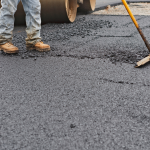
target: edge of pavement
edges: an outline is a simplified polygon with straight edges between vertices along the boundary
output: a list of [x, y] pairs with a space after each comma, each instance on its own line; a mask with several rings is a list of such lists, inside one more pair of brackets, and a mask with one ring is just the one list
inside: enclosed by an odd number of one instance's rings
[[[103, 10], [104, 9], [109, 5], [112, 7], [112, 6], [116, 6], [122, 4], [122, 1], [120, 0], [116, 2], [107, 2], [103, 4], [98, 4], [95, 9], [94, 12], [99, 10]], [[127, 3], [150, 3], [150, 0], [127, 0]]]

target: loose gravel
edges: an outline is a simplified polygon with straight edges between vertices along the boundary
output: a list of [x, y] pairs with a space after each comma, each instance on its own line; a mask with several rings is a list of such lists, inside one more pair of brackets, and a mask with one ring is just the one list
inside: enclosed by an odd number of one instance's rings
[[[37, 60], [38, 57], [71, 57], [79, 59], [85, 59], [83, 58], [93, 59], [98, 58], [105, 59], [109, 59], [113, 63], [119, 62], [124, 63], [128, 63], [132, 64], [138, 61], [148, 55], [148, 51], [143, 42], [132, 22], [129, 16], [122, 16], [121, 18], [116, 16], [108, 16], [94, 15], [92, 14], [87, 16], [83, 15], [79, 15], [74, 23], [70, 24], [46, 24], [42, 26], [41, 35], [44, 42], [50, 44], [51, 48], [51, 51], [42, 53], [35, 51], [27, 51], [25, 44], [26, 33], [24, 32], [14, 33], [13, 43], [20, 48], [19, 54], [15, 55], [9, 55], [11, 57], [19, 57], [23, 59], [30, 59]], [[150, 17], [148, 16], [136, 16], [137, 20], [141, 26], [142, 29], [148, 40], [149, 40], [150, 25], [149, 21]], [[7, 56], [7, 54], [2, 53]]]
[[[25, 43], [26, 33], [24, 32], [14, 32], [13, 43], [18, 47], [20, 51], [17, 55], [9, 55], [2, 53], [4, 55], [12, 57], [20, 57], [23, 59], [27, 59], [31, 58], [36, 61], [38, 57], [52, 56], [55, 57], [71, 57], [81, 59], [87, 58], [90, 59], [98, 58], [105, 59], [109, 59], [113, 63], [119, 62], [124, 63], [130, 63], [132, 64], [147, 56], [148, 55], [148, 51], [140, 37], [129, 16], [122, 16], [121, 18], [114, 15], [113, 14], [123, 13], [122, 12], [125, 8], [122, 6], [117, 6], [114, 8], [108, 8], [108, 10], [102, 10], [94, 13], [90, 15], [79, 15], [74, 23], [70, 24], [63, 23], [61, 24], [46, 24], [42, 26], [41, 34], [42, 40], [46, 43], [50, 44], [51, 48], [51, 51], [42, 53], [34, 50], [32, 51], [27, 51]], [[136, 18], [145, 34], [148, 39], [149, 37], [150, 27], [149, 20], [149, 16], [145, 16], [138, 15]], [[146, 14], [148, 8], [150, 8], [150, 4], [146, 3], [131, 3], [130, 6], [133, 10], [134, 13], [137, 12], [140, 14], [141, 12]], [[102, 12], [107, 12], [112, 15], [98, 15], [101, 13], [106, 14]], [[141, 11], [137, 10], [141, 9]]]

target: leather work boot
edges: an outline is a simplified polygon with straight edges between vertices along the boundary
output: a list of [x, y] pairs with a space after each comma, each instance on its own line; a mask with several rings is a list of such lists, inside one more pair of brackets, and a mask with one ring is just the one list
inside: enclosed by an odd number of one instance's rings
[[27, 49], [30, 50], [36, 49], [37, 51], [42, 52], [50, 51], [50, 46], [48, 44], [44, 44], [42, 41], [37, 43], [36, 44], [31, 46], [27, 45]]
[[1, 50], [6, 53], [9, 54], [11, 54], [18, 53], [19, 49], [11, 43], [6, 43], [2, 45], [0, 45], [0, 50]]

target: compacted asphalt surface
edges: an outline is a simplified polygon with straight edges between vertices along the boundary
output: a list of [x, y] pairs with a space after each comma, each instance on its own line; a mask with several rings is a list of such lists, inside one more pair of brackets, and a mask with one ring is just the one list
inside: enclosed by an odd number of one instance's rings
[[[18, 55], [7, 55], [1, 52], [0, 57], [0, 150], [150, 150], [150, 63], [140, 68], [134, 68], [135, 63], [149, 54], [141, 38], [133, 24], [129, 16], [110, 16], [89, 14], [87, 15], [79, 15], [74, 23], [70, 24], [47, 24], [42, 26], [41, 34], [44, 42], [51, 45], [51, 51], [46, 53], [41, 53], [34, 51], [26, 51], [24, 39], [26, 38], [25, 32], [15, 32], [13, 41], [15, 45], [19, 47], [20, 51]], [[139, 23], [148, 41], [150, 41], [150, 16], [135, 16]]]

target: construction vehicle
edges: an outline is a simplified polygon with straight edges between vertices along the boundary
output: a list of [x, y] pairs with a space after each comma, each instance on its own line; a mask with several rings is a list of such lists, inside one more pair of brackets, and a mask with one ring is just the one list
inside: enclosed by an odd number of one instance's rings
[[[41, 4], [41, 12], [42, 24], [49, 23], [65, 23], [74, 22], [76, 17], [77, 11], [83, 12], [87, 12], [95, 10], [96, 0], [40, 0]], [[25, 23], [25, 15], [21, 1], [18, 6], [17, 12], [15, 14], [15, 24], [18, 25], [24, 25]], [[0, 1], [0, 8], [1, 6], [1, 0]]]

